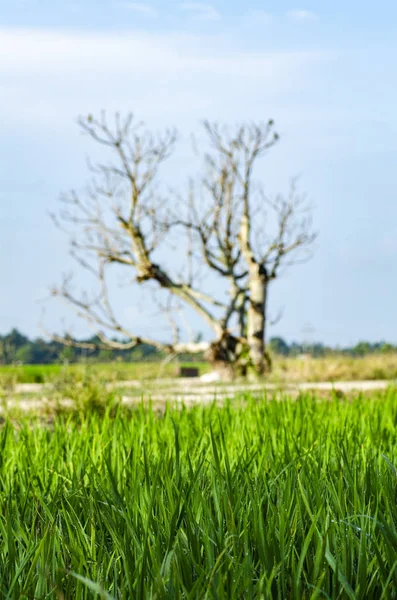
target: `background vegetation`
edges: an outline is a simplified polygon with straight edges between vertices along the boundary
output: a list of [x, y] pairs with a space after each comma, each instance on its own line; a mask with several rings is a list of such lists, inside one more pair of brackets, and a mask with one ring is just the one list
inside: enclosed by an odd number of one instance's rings
[[[55, 364], [84, 362], [94, 363], [98, 362], [103, 363], [115, 361], [123, 362], [160, 361], [167, 355], [157, 350], [154, 346], [143, 344], [129, 351], [115, 350], [88, 350], [79, 348], [67, 347], [60, 343], [39, 338], [32, 340], [14, 328], [7, 335], [0, 335], [0, 364], [11, 364], [15, 363], [32, 364]], [[376, 354], [383, 355], [397, 353], [397, 345], [384, 342], [371, 343], [367, 342], [361, 342], [352, 347], [340, 348], [334, 348], [318, 343], [301, 343], [293, 342], [289, 344], [283, 339], [278, 337], [274, 337], [269, 340], [268, 348], [274, 356], [295, 357], [305, 354], [316, 358], [336, 355], [356, 357], [361, 357]], [[180, 362], [199, 361], [202, 356], [198, 355], [194, 357], [188, 354], [181, 354], [177, 357]], [[96, 337], [84, 341], [96, 343]]]
[[[357, 358], [340, 355], [329, 355], [323, 358], [301, 357], [274, 357], [272, 372], [266, 377], [266, 381], [270, 383], [323, 382], [328, 381], [397, 380], [397, 353], [391, 353], [386, 355], [378, 354], [373, 354]], [[156, 361], [140, 362], [115, 362], [86, 364], [82, 363], [71, 364], [65, 368], [81, 380], [87, 371], [101, 379], [116, 382], [135, 380], [149, 381], [149, 380], [175, 377], [183, 363], [173, 362], [163, 365]], [[62, 364], [48, 364], [46, 365], [8, 365], [0, 366], [0, 384], [5, 381], [12, 385], [23, 383], [43, 383], [53, 380], [66, 370]], [[193, 362], [185, 364], [193, 367], [197, 367], [201, 376], [211, 370], [211, 364], [203, 362]]]

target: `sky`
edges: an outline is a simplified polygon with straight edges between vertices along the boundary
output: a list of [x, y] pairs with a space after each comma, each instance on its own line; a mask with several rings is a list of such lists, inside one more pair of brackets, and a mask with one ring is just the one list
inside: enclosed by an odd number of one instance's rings
[[[334, 345], [349, 345], [361, 340], [397, 342], [397, 212], [395, 167], [397, 160], [397, 81], [395, 76], [397, 3], [392, 1], [324, 0], [214, 0], [210, 3], [163, 0], [143, 1], [87, 0], [80, 2], [53, 0], [1, 0], [0, 11], [0, 334], [16, 327], [30, 336], [41, 335], [40, 322], [52, 331], [61, 331], [70, 318], [66, 308], [48, 300], [50, 288], [73, 268], [65, 238], [53, 225], [48, 214], [57, 209], [60, 193], [83, 186], [87, 179], [86, 156], [96, 152], [89, 140], [81, 135], [75, 121], [80, 114], [131, 110], [153, 128], [176, 125], [181, 133], [180, 148], [166, 175], [177, 186], [183, 186], [196, 168], [188, 148], [190, 131], [196, 132], [203, 118], [227, 123], [274, 118], [281, 142], [267, 157], [259, 176], [268, 192], [287, 191], [289, 178], [299, 174], [299, 184], [314, 206], [314, 225], [319, 234], [311, 262], [289, 269], [270, 289], [270, 317], [283, 310], [282, 319], [267, 332], [271, 336], [279, 335], [290, 341], [308, 338]], [[142, 332], [150, 335], [157, 326], [149, 312], [124, 290], [114, 291], [116, 306], [131, 328], [138, 321]], [[85, 277], [76, 272], [76, 283], [83, 286]], [[76, 333], [82, 335], [88, 331], [76, 325]]]

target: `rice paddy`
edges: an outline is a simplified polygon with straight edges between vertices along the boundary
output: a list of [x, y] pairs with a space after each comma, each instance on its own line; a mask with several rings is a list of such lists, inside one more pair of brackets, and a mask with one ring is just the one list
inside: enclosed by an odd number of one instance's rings
[[[385, 354], [381, 353], [359, 357], [350, 357], [338, 353], [321, 358], [314, 358], [309, 356], [297, 357], [288, 357], [274, 356], [272, 372], [267, 376], [267, 380], [275, 383], [296, 382], [344, 381], [359, 380], [397, 380], [397, 352], [392, 352]], [[116, 361], [109, 363], [78, 363], [69, 365], [68, 369], [78, 377], [82, 378], [88, 369], [99, 378], [106, 378], [115, 381], [141, 380], [148, 381], [159, 378], [169, 378], [175, 376], [181, 364], [177, 362], [164, 363], [158, 362], [134, 362], [129, 363]], [[0, 386], [5, 383], [44, 383], [61, 375], [65, 370], [65, 366], [60, 364], [34, 365], [27, 365], [0, 365]], [[205, 362], [186, 363], [186, 366], [198, 367], [200, 376], [211, 370], [211, 366]]]
[[262, 598], [345, 598], [376, 599], [397, 598], [397, 390], [390, 391], [340, 400], [334, 396], [324, 400], [305, 394], [294, 400], [283, 397], [257, 399], [249, 396], [218, 405], [186, 407], [169, 404], [161, 411], [142, 405], [127, 410], [114, 402], [99, 410], [95, 403], [49, 420], [30, 416], [8, 417], [0, 427], [0, 598], [117, 599], [176, 598]]

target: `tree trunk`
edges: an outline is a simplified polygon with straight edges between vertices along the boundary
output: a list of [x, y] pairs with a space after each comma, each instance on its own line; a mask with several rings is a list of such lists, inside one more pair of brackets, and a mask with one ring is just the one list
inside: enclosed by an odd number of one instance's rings
[[255, 264], [250, 268], [249, 279], [250, 300], [249, 302], [247, 320], [247, 339], [249, 352], [250, 362], [255, 373], [260, 376], [265, 373], [267, 365], [267, 361], [265, 357], [265, 340], [266, 312], [267, 290], [268, 281], [265, 273], [263, 273], [259, 265]]
[[232, 380], [238, 375], [246, 374], [240, 372], [238, 359], [241, 345], [238, 339], [226, 332], [221, 338], [212, 343], [206, 355], [206, 357], [213, 367], [214, 371], [217, 372], [222, 380]]

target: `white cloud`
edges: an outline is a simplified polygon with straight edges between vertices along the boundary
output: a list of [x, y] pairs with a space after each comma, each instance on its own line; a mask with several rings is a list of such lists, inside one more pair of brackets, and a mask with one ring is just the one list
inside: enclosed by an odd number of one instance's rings
[[315, 13], [311, 11], [307, 10], [300, 9], [298, 10], [291, 10], [287, 12], [287, 16], [291, 19], [295, 20], [296, 21], [313, 21], [317, 19], [317, 17]]
[[220, 20], [221, 16], [219, 12], [216, 9], [216, 8], [208, 4], [197, 2], [186, 2], [180, 5], [181, 10], [189, 11], [195, 19], [200, 20], [213, 21]]
[[328, 55], [320, 52], [247, 52], [231, 38], [203, 35], [144, 33], [136, 31], [105, 33], [12, 29], [0, 29], [0, 78], [2, 82], [2, 92], [0, 96], [1, 129], [4, 135], [14, 129], [57, 131], [60, 137], [74, 135], [75, 128], [73, 123], [77, 115], [105, 109], [109, 112], [133, 110], [139, 118], [147, 119], [154, 127], [177, 124], [183, 129], [189, 129], [203, 118], [222, 120], [278, 118], [274, 110], [291, 112], [290, 89], [303, 87], [313, 68], [328, 59]]
[[246, 52], [235, 47], [232, 40], [216, 36], [173, 34], [149, 34], [136, 31], [118, 32], [113, 34], [30, 29], [0, 29], [0, 74], [16, 76], [11, 80], [16, 84], [24, 82], [17, 76], [21, 75], [28, 80], [48, 74], [58, 75], [60, 79], [88, 74], [105, 76], [112, 70], [118, 75], [125, 73], [126, 77], [146, 73], [151, 77], [155, 73], [179, 74], [183, 72], [235, 75], [243, 77], [249, 75], [277, 80], [281, 83], [284, 74], [278, 74], [278, 69], [293, 69], [300, 64], [309, 63], [329, 55], [321, 52], [288, 51], [266, 52]]
[[127, 2], [120, 2], [119, 5], [129, 11], [137, 13], [143, 16], [154, 17], [158, 16], [158, 11], [149, 5], [139, 2], [131, 2], [125, 1]]

